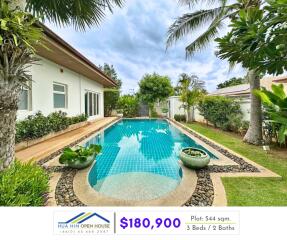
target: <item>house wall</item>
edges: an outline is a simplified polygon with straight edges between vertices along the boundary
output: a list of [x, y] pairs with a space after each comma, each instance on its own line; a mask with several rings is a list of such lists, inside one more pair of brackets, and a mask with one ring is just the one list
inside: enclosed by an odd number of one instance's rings
[[[182, 108], [180, 108], [182, 104], [182, 103], [179, 98], [180, 97], [170, 97], [168, 101], [170, 102], [169, 115], [169, 117], [173, 119], [175, 114], [185, 114], [184, 109]], [[250, 98], [246, 98], [242, 99], [237, 99], [240, 100], [240, 105], [243, 115], [243, 120], [249, 121], [250, 119]], [[194, 111], [194, 120], [198, 122], [205, 122], [205, 120], [203, 116], [199, 114], [201, 113], [199, 111], [195, 106]]]
[[184, 108], [180, 107], [182, 106], [182, 102], [180, 100], [178, 96], [173, 96], [168, 99], [168, 107], [169, 111], [168, 114], [169, 118], [170, 118], [174, 119], [174, 115], [179, 114], [183, 115], [184, 114], [185, 114]]
[[[88, 90], [94, 92], [100, 93], [100, 113], [96, 116], [90, 117], [90, 119], [103, 118], [103, 86], [96, 82], [66, 68], [60, 66], [46, 59], [40, 58], [39, 64], [31, 66], [32, 84], [30, 94], [30, 106], [29, 110], [19, 110], [17, 114], [17, 119], [20, 120], [25, 118], [29, 115], [33, 114], [39, 111], [46, 115], [59, 110], [66, 112], [69, 116], [73, 116], [85, 113], [85, 103], [84, 99], [85, 91]], [[63, 109], [54, 109], [53, 90], [53, 82], [67, 85], [67, 108]], [[62, 68], [63, 72], [60, 72]]]

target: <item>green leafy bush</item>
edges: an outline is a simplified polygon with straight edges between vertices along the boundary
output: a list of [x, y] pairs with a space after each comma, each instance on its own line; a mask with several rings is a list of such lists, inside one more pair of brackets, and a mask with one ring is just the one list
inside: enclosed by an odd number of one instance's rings
[[70, 125], [79, 123], [87, 121], [88, 117], [84, 114], [82, 114], [77, 116], [71, 117], [69, 117], [69, 123]]
[[47, 195], [49, 191], [49, 178], [46, 172], [39, 166], [35, 164], [31, 163], [23, 164], [17, 161], [9, 168], [0, 173], [0, 206], [43, 206], [47, 199]]
[[183, 115], [179, 114], [175, 114], [174, 117], [175, 120], [181, 122], [186, 122], [186, 115], [182, 114]]
[[66, 129], [70, 125], [77, 123], [86, 121], [88, 117], [83, 114], [78, 116], [72, 117], [67, 117], [66, 113], [60, 111], [52, 113], [46, 117], [40, 111], [33, 115], [28, 116], [25, 120], [17, 122], [16, 127], [16, 143], [20, 142], [39, 138], [44, 136], [52, 132], [60, 131]]
[[205, 96], [199, 103], [198, 108], [202, 116], [216, 127], [220, 128], [224, 130], [232, 131], [237, 132], [241, 128], [243, 115], [241, 111], [239, 103], [233, 99], [221, 96]]
[[139, 101], [137, 97], [133, 95], [123, 95], [125, 96], [121, 96], [119, 100], [117, 105], [118, 109], [122, 110], [123, 114], [124, 117], [128, 117], [130, 118], [138, 116], [139, 106]]
[[272, 88], [272, 91], [268, 91], [268, 90], [264, 88], [261, 90], [254, 91], [254, 94], [259, 97], [260, 97], [264, 106], [264, 112], [267, 118], [265, 120], [266, 124], [271, 123], [272, 130], [275, 132], [277, 131], [276, 135], [278, 136], [278, 141], [282, 144], [286, 144], [287, 134], [287, 96], [284, 90], [284, 88], [283, 84], [277, 85], [273, 84], [271, 88]]

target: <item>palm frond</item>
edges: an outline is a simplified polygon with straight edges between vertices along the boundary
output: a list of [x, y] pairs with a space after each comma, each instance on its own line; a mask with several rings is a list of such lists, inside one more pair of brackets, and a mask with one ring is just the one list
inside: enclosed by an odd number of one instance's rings
[[190, 44], [186, 47], [186, 56], [187, 58], [192, 57], [195, 52], [203, 49], [218, 35], [219, 31], [223, 26], [223, 24], [220, 20], [210, 25], [210, 27]]
[[59, 25], [72, 25], [78, 30], [83, 30], [87, 27], [90, 27], [95, 24], [99, 25], [100, 21], [104, 18], [106, 9], [111, 11], [114, 6], [122, 7], [124, 0], [47, 0], [27, 0], [27, 10], [31, 12], [37, 16], [44, 16], [46, 19]]
[[200, 4], [209, 5], [209, 6], [214, 4], [216, 3], [220, 3], [222, 5], [226, 3], [228, 1], [226, 0], [178, 0], [179, 4], [182, 5], [188, 5], [190, 7]]
[[175, 43], [178, 40], [195, 30], [200, 28], [209, 22], [214, 20], [215, 19], [219, 16], [223, 9], [222, 7], [206, 10], [200, 10], [193, 13], [191, 13], [185, 14], [177, 19], [170, 27], [168, 31], [168, 36], [166, 44], [168, 48], [169, 47]]

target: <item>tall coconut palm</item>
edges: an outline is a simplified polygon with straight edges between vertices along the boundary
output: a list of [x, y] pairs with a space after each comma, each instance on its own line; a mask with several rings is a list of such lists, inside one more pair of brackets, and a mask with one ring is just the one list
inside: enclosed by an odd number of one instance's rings
[[[186, 47], [186, 53], [187, 57], [191, 57], [195, 52], [203, 49], [220, 34], [220, 31], [223, 27], [227, 19], [236, 17], [238, 13], [241, 9], [246, 9], [250, 7], [259, 6], [262, 1], [258, 0], [240, 0], [234, 1], [220, 0], [217, 1], [211, 0], [200, 1], [196, 0], [179, 0], [179, 3], [192, 7], [201, 3], [205, 3], [206, 8], [185, 14], [177, 19], [170, 27], [168, 31], [167, 46], [168, 48], [184, 37], [198, 30], [201, 30], [201, 34]], [[256, 144], [261, 144], [262, 140], [262, 128], [261, 105], [260, 99], [258, 97], [251, 95], [251, 112], [250, 125], [244, 140], [249, 143]], [[260, 84], [259, 73], [253, 71], [248, 73], [248, 79], [249, 77], [251, 91], [260, 88]], [[203, 32], [201, 28], [205, 28]]]
[[[104, 16], [106, 8], [111, 11], [114, 5], [121, 6], [124, 0], [48, 0], [0, 0], [0, 95], [0, 171], [9, 166], [14, 159], [15, 153], [15, 132], [16, 116], [18, 108], [18, 98], [22, 87], [27, 87], [31, 77], [29, 73], [29, 67], [36, 62], [34, 45], [41, 44], [42, 30], [34, 24], [38, 19], [34, 16], [44, 16], [44, 18], [59, 25], [72, 25], [77, 29], [83, 30], [95, 24], [98, 25]], [[24, 11], [25, 8], [29, 13]]]

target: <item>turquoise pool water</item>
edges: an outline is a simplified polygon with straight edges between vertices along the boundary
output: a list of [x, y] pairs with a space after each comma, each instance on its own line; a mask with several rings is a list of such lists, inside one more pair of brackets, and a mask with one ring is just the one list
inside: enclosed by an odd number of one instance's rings
[[[101, 144], [103, 148], [101, 154], [97, 156], [96, 164], [92, 168], [88, 177], [90, 185], [96, 190], [111, 197], [135, 200], [153, 199], [174, 189], [180, 182], [182, 175], [181, 169], [178, 162], [179, 158], [179, 151], [184, 147], [193, 146], [207, 151], [211, 158], [216, 159], [214, 155], [166, 121], [164, 120], [122, 120], [107, 129], [102, 133], [89, 140], [85, 145], [94, 144]], [[138, 192], [137, 188], [142, 189], [142, 193], [136, 192], [132, 194], [133, 189]], [[130, 189], [123, 195], [123, 188]], [[153, 188], [146, 185], [154, 185], [157, 186]], [[155, 175], [154, 182], [151, 178]]]

